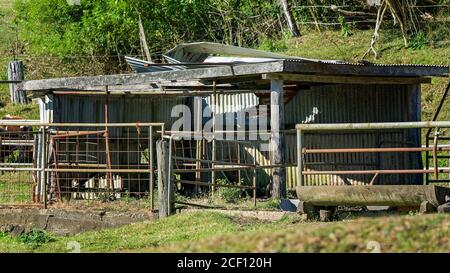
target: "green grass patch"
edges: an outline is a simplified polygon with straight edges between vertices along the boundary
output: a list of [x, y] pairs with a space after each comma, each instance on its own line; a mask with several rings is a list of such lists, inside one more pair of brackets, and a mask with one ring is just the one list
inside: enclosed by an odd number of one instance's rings
[[222, 214], [207, 212], [198, 212], [196, 213], [186, 213], [180, 214], [158, 221], [133, 224], [120, 228], [108, 229], [92, 232], [87, 232], [80, 235], [55, 238], [54, 242], [45, 243], [33, 248], [29, 247], [24, 248], [22, 243], [18, 237], [12, 239], [8, 236], [0, 237], [0, 250], [8, 250], [13, 248], [6, 246], [10, 244], [17, 246], [19, 250], [43, 252], [69, 252], [68, 246], [69, 242], [76, 242], [80, 244], [82, 252], [110, 252], [139, 249], [139, 248], [156, 247], [173, 242], [179, 242], [191, 240], [197, 240], [218, 234], [222, 234], [236, 231], [238, 226], [233, 223], [231, 218]]
[[157, 221], [132, 224], [124, 227], [84, 233], [76, 236], [58, 237], [42, 233], [31, 234], [29, 238], [15, 237], [0, 233], [0, 252], [69, 252], [73, 243], [79, 244], [81, 252], [372, 252], [374, 244], [378, 244], [381, 252], [450, 252], [450, 215], [419, 215], [415, 214], [400, 216], [378, 217], [327, 223], [313, 222], [305, 222], [299, 216], [291, 215], [270, 223], [228, 216], [215, 212], [199, 211], [179, 214]]
[[297, 223], [287, 226], [281, 227], [274, 224], [266, 229], [262, 229], [250, 231], [242, 231], [238, 233], [220, 235], [197, 241], [175, 243], [162, 247], [145, 249], [145, 251], [172, 252], [372, 252], [379, 246], [380, 252], [448, 252], [450, 248], [450, 215], [415, 215], [414, 216], [386, 217], [368, 220], [366, 218], [354, 221], [326, 223]]
[[30, 203], [32, 202], [33, 190], [33, 184], [31, 175], [27, 172], [6, 172], [0, 175], [0, 204], [9, 204]]

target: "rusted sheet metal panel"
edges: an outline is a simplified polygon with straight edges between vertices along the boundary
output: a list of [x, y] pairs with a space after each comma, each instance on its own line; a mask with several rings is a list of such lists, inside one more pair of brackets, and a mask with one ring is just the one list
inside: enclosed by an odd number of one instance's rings
[[[262, 145], [267, 144], [267, 141], [251, 141], [238, 143], [234, 141], [222, 141], [216, 140], [216, 160], [226, 162], [233, 162], [236, 166], [238, 161], [243, 164], [255, 164], [262, 166], [271, 165], [269, 153], [266, 149], [261, 149]], [[259, 193], [265, 193], [266, 186], [269, 184], [271, 175], [271, 169], [259, 169], [256, 171], [257, 183], [257, 188]], [[218, 172], [216, 177], [220, 178], [226, 175], [227, 179], [236, 184], [239, 180], [239, 171], [229, 171], [227, 172]], [[241, 170], [241, 179], [244, 184], [248, 185], [252, 184], [253, 172], [252, 168], [247, 170]], [[211, 159], [212, 145], [207, 145], [208, 151], [207, 156]], [[254, 155], [256, 155], [256, 161], [254, 156]]]
[[[167, 129], [170, 128], [173, 123], [178, 118], [170, 116], [172, 109], [175, 105], [186, 104], [185, 98], [173, 97], [119, 96], [111, 96], [109, 99], [109, 123], [137, 122], [164, 122]], [[53, 102], [53, 121], [63, 123], [68, 122], [91, 123], [100, 123], [104, 122], [104, 109], [105, 97], [87, 96], [55, 95]], [[116, 132], [121, 129], [116, 128], [110, 130]], [[144, 132], [148, 128], [142, 128]], [[87, 130], [90, 128], [83, 128]]]
[[[416, 121], [420, 120], [420, 97], [420, 88], [416, 86], [406, 86], [380, 85], [372, 86], [350, 85], [327, 85], [329, 86], [313, 87], [309, 90], [300, 90], [298, 95], [286, 105], [286, 123], [288, 128], [292, 128], [296, 123], [336, 123]], [[333, 170], [408, 169], [421, 168], [420, 153], [386, 153], [382, 154], [372, 153], [351, 153], [349, 154], [310, 154], [305, 157], [305, 170]], [[405, 147], [420, 147], [420, 130], [392, 130], [384, 133], [366, 132], [337, 132], [307, 133], [304, 138], [304, 146], [308, 148]], [[372, 175], [327, 175], [311, 175], [304, 178], [305, 185], [328, 185], [367, 184], [372, 180]], [[296, 139], [295, 135], [286, 135], [286, 161], [288, 165], [287, 172], [288, 188], [297, 186], [296, 164], [297, 160]], [[415, 175], [380, 175], [374, 184], [417, 184], [421, 182], [421, 176]]]
[[[218, 106], [215, 111], [216, 114], [222, 114], [227, 113], [238, 112], [258, 105], [259, 101], [258, 97], [254, 94], [248, 93], [242, 94], [217, 94], [217, 100], [216, 102]], [[205, 98], [207, 106], [210, 106], [212, 102], [212, 95]]]

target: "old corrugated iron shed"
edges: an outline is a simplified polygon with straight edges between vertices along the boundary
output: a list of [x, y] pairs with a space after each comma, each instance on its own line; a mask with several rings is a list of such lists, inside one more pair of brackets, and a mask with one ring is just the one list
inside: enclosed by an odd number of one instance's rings
[[[102, 121], [103, 115], [101, 104], [107, 90], [110, 95], [112, 122], [132, 122], [137, 121], [166, 122], [168, 129], [173, 121], [168, 110], [174, 105], [184, 103], [192, 106], [191, 97], [205, 97], [206, 107], [210, 104], [214, 85], [219, 96], [217, 113], [237, 111], [260, 104], [266, 104], [279, 111], [270, 111], [271, 133], [276, 142], [271, 153], [257, 152], [258, 161], [261, 165], [269, 162], [283, 166], [279, 170], [262, 172], [260, 182], [265, 177], [274, 181], [286, 181], [290, 188], [296, 185], [296, 160], [295, 137], [289, 134], [284, 134], [282, 130], [293, 128], [296, 123], [400, 122], [405, 121], [419, 121], [421, 117], [421, 84], [431, 83], [431, 77], [449, 77], [449, 66], [388, 64], [354, 63], [297, 58], [259, 51], [207, 43], [178, 46], [167, 53], [167, 57], [176, 61], [164, 64], [144, 64], [139, 71], [154, 67], [161, 67], [167, 70], [142, 73], [38, 80], [24, 82], [22, 88], [40, 96], [47, 95], [47, 103], [42, 104], [51, 112], [43, 116], [52, 116], [54, 122]], [[416, 130], [399, 130], [380, 133], [367, 132], [310, 134], [305, 140], [305, 146], [316, 147], [387, 147], [391, 145], [420, 146], [420, 132]], [[364, 154], [343, 156], [325, 155], [312, 158], [308, 169], [327, 170], [342, 168], [361, 168], [372, 169], [395, 168], [421, 168], [422, 162], [419, 153], [399, 156], [387, 153], [381, 156]], [[309, 185], [326, 184], [367, 184], [371, 178], [363, 175], [345, 176], [309, 176], [305, 183]], [[378, 179], [385, 184], [421, 184], [421, 177], [416, 175], [387, 175]], [[223, 53], [228, 58], [240, 54], [241, 59], [221, 59], [217, 57], [212, 63], [205, 62], [215, 53]], [[249, 58], [263, 58], [257, 62]], [[245, 104], [239, 108], [235, 105]]]

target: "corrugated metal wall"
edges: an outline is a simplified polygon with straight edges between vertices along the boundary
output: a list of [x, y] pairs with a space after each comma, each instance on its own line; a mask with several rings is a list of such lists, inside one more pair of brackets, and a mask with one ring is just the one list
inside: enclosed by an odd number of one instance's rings
[[[287, 128], [291, 128], [298, 123], [338, 123], [416, 121], [420, 119], [420, 86], [392, 85], [327, 85], [314, 87], [308, 90], [301, 90], [285, 107], [285, 120]], [[421, 159], [419, 153], [385, 153], [381, 154], [359, 153], [351, 153], [349, 154], [325, 154], [309, 155], [305, 157], [305, 170], [311, 170], [406, 169], [421, 168]], [[304, 143], [305, 148], [349, 148], [372, 147], [397, 147], [420, 146], [420, 130], [398, 130], [381, 133], [372, 132], [311, 133], [305, 134]], [[325, 185], [360, 184], [369, 183], [373, 176], [369, 175], [360, 175], [320, 176], [306, 176], [305, 185]], [[297, 185], [297, 162], [296, 135], [286, 135], [286, 160], [288, 165], [287, 172], [288, 187], [292, 188]], [[380, 175], [375, 182], [379, 184], [416, 184], [421, 183], [421, 175]]]
[[[416, 121], [420, 120], [420, 86], [412, 85], [323, 85], [304, 90], [299, 90], [297, 95], [285, 105], [285, 118], [286, 128], [293, 128], [298, 123], [331, 123]], [[170, 117], [172, 107], [179, 104], [193, 105], [185, 98], [152, 97], [140, 96], [110, 96], [110, 122], [166, 122], [166, 128], [170, 128], [172, 124], [177, 118]], [[326, 133], [305, 135], [304, 146], [312, 148], [377, 147], [420, 146], [420, 130], [401, 130], [384, 133]], [[357, 169], [394, 169], [421, 168], [420, 154], [406, 153], [400, 154], [387, 153], [380, 155], [372, 154], [323, 155], [307, 156], [307, 169], [314, 170]], [[53, 122], [104, 122], [104, 98], [89, 96], [55, 96], [53, 103]], [[258, 97], [253, 94], [239, 94], [229, 95], [219, 94], [217, 114], [234, 113], [258, 105]], [[332, 184], [355, 184], [368, 183], [372, 176], [308, 176], [305, 181], [307, 185]], [[296, 158], [296, 135], [286, 135], [287, 187], [292, 188], [297, 185]], [[387, 184], [414, 184], [421, 183], [421, 175], [383, 175], [378, 178], [377, 182]], [[269, 164], [269, 153], [257, 151], [257, 162]], [[267, 169], [258, 184], [268, 183], [270, 170]], [[205, 107], [211, 103], [211, 97], [205, 97]], [[253, 155], [251, 146], [242, 150]]]
[[[250, 93], [244, 94], [217, 94], [217, 103], [218, 107], [214, 110], [216, 114], [220, 114], [240, 111], [250, 107], [257, 106], [259, 102], [259, 98], [255, 95]], [[205, 98], [207, 106], [211, 105], [212, 99], [212, 95]]]
[[[177, 120], [177, 117], [171, 117], [171, 113], [172, 109], [175, 105], [186, 104], [186, 98], [176, 97], [135, 96], [110, 96], [109, 101], [109, 123], [144, 122], [165, 122], [166, 129], [170, 129], [173, 122]], [[54, 96], [53, 103], [53, 121], [57, 122], [100, 123], [104, 122], [104, 111], [105, 97], [93, 96], [83, 96], [61, 95], [59, 96]], [[119, 132], [119, 129], [110, 129], [113, 136]], [[143, 132], [149, 128], [142, 128]]]

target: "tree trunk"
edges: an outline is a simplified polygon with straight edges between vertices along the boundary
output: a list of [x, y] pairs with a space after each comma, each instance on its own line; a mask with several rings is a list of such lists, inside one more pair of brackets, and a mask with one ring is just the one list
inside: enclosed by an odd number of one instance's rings
[[287, 23], [293, 37], [297, 37], [300, 36], [300, 32], [297, 25], [295, 20], [289, 7], [287, 0], [280, 0]]

